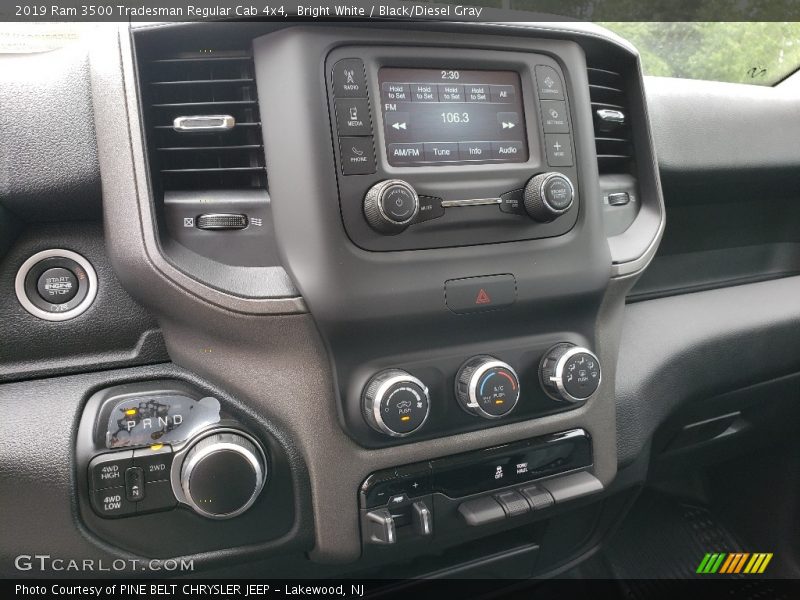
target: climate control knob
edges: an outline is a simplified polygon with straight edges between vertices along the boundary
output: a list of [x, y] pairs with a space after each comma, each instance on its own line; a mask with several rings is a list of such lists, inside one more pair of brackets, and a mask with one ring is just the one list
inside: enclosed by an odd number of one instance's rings
[[265, 455], [259, 444], [248, 436], [230, 431], [223, 431], [210, 434], [196, 442], [185, 455], [180, 474], [180, 486], [187, 504], [200, 515], [215, 519], [225, 519], [234, 517], [246, 511], [255, 501], [263, 488], [267, 474]]
[[524, 206], [530, 217], [541, 222], [550, 222], [570, 209], [574, 200], [574, 188], [569, 178], [559, 172], [550, 172], [537, 175], [529, 180], [524, 190]]
[[601, 368], [597, 356], [587, 349], [568, 343], [563, 343], [555, 346], [548, 351], [541, 360], [539, 373], [542, 386], [546, 394], [555, 400], [571, 402], [582, 402], [594, 394], [600, 385], [601, 377]]
[[367, 221], [372, 228], [381, 233], [388, 234], [396, 234], [402, 232], [417, 216], [419, 212], [419, 198], [413, 187], [407, 182], [397, 179], [393, 179], [380, 182], [374, 185], [367, 193], [364, 200], [364, 213]]
[[362, 400], [363, 415], [366, 422], [377, 431], [393, 437], [405, 437], [420, 429], [428, 418], [430, 407], [429, 390], [419, 379], [400, 369], [388, 369], [378, 373], [371, 378], [364, 389]]
[[497, 419], [508, 415], [515, 407], [519, 399], [520, 393], [519, 379], [513, 368], [506, 363], [492, 356], [482, 355], [469, 359], [460, 369], [455, 380], [455, 390], [456, 396], [462, 408], [469, 413], [487, 419]]

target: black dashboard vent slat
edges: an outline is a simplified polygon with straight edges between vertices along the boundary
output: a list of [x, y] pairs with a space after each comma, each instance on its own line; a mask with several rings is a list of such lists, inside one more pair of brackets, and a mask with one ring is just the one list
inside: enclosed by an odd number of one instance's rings
[[594, 124], [596, 149], [600, 174], [632, 173], [635, 158], [630, 129], [628, 103], [625, 91], [625, 84], [623, 76], [614, 70], [594, 67], [589, 67], [587, 71]]
[[[143, 102], [146, 113], [151, 168], [161, 191], [266, 188], [266, 175], [259, 109], [252, 56], [246, 51], [227, 51], [224, 55], [211, 56], [206, 53], [176, 53], [139, 62]], [[192, 117], [177, 122], [180, 117]]]

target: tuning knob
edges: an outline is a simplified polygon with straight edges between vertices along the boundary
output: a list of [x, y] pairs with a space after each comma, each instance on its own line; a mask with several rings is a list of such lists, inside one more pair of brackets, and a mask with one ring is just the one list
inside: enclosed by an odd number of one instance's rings
[[380, 372], [371, 378], [364, 390], [362, 400], [363, 415], [367, 423], [378, 432], [394, 437], [405, 437], [422, 427], [429, 415], [430, 403], [428, 389], [419, 379], [400, 369], [389, 369]]
[[572, 206], [574, 198], [574, 188], [569, 178], [559, 172], [550, 172], [537, 175], [529, 180], [524, 191], [524, 201], [525, 209], [532, 218], [541, 222], [549, 222], [566, 212]]
[[520, 393], [519, 379], [513, 368], [506, 363], [492, 356], [483, 355], [471, 358], [463, 365], [456, 376], [455, 385], [456, 396], [462, 408], [471, 414], [488, 419], [497, 419], [508, 415], [515, 407], [519, 399]]
[[369, 189], [364, 200], [364, 213], [367, 221], [372, 228], [381, 233], [388, 234], [396, 234], [402, 232], [417, 216], [419, 212], [419, 198], [413, 187], [405, 181], [397, 179], [393, 179], [380, 182]]
[[197, 441], [187, 452], [181, 469], [180, 484], [187, 504], [200, 515], [215, 519], [228, 519], [242, 514], [254, 503], [263, 488], [267, 473], [266, 459], [263, 451], [255, 440], [238, 433], [221, 432], [211, 434]]
[[597, 356], [587, 349], [568, 343], [563, 343], [555, 346], [548, 351], [541, 360], [539, 373], [541, 384], [546, 394], [555, 400], [571, 402], [581, 402], [587, 399], [598, 389], [601, 379], [601, 368]]

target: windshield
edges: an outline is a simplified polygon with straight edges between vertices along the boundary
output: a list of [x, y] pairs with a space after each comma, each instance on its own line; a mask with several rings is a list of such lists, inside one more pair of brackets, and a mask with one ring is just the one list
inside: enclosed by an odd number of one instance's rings
[[645, 75], [699, 79], [770, 86], [781, 81], [800, 67], [800, 23], [796, 22], [599, 22], [636, 46], [641, 54]]

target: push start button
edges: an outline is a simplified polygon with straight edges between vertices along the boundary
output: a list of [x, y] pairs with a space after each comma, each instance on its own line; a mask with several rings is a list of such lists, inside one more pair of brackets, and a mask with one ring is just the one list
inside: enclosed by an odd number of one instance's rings
[[92, 265], [82, 256], [72, 251], [61, 249], [52, 249], [36, 253], [25, 261], [18, 270], [15, 281], [15, 290], [18, 301], [27, 312], [39, 318], [50, 321], [64, 321], [75, 317], [86, 311], [92, 303], [97, 294], [98, 280]]
[[62, 304], [71, 300], [77, 295], [79, 283], [77, 278], [73, 272], [65, 268], [58, 267], [46, 270], [38, 279], [37, 290], [41, 298], [48, 302], [55, 304]]

